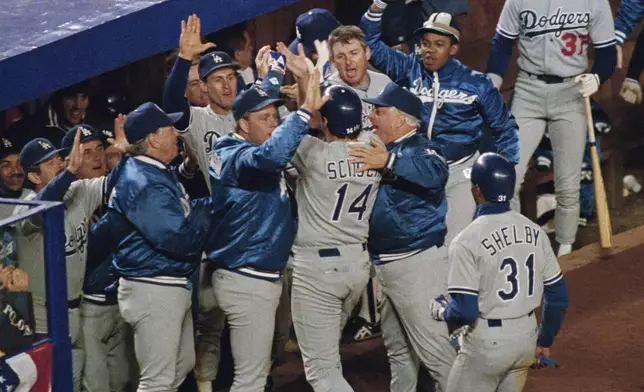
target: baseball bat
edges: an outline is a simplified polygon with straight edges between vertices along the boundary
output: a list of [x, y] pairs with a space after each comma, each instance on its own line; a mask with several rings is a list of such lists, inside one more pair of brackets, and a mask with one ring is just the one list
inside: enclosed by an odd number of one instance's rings
[[591, 106], [589, 97], [585, 97], [585, 106], [589, 140], [590, 144], [592, 165], [593, 181], [595, 196], [596, 213], [598, 221], [601, 247], [605, 249], [612, 247], [612, 230], [605, 188], [596, 143], [594, 131], [594, 125], [592, 117]]

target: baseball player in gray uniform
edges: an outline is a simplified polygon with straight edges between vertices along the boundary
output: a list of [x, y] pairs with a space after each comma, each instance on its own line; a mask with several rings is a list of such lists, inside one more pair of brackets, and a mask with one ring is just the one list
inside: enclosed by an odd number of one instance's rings
[[[362, 99], [375, 97], [391, 80], [388, 76], [368, 69], [370, 54], [370, 50], [366, 43], [364, 34], [358, 26], [341, 26], [332, 31], [328, 40], [330, 59], [336, 71], [326, 79], [326, 84], [348, 86]], [[375, 276], [375, 269], [372, 269], [372, 276], [361, 298], [358, 316], [350, 320], [344, 332], [345, 338], [354, 341], [361, 341], [378, 336], [380, 331], [377, 304], [380, 300], [378, 280]], [[369, 118], [369, 114], [374, 108], [372, 104], [362, 101], [362, 132], [359, 139], [367, 139], [372, 134], [373, 126]]]
[[[89, 218], [102, 203], [109, 187], [107, 178], [103, 177], [81, 180], [77, 180], [77, 176], [86, 159], [80, 142], [81, 132], [80, 127], [76, 132], [74, 143], [66, 169], [58, 150], [48, 140], [40, 138], [35, 139], [25, 145], [20, 154], [20, 161], [27, 173], [27, 177], [34, 187], [35, 192], [31, 192], [25, 199], [32, 200], [63, 201], [65, 205], [65, 243], [69, 325], [72, 345], [72, 353], [74, 384], [74, 390], [79, 392], [84, 362], [84, 352], [82, 348], [81, 314], [80, 309], [87, 254], [87, 238]], [[42, 220], [36, 217], [21, 221], [17, 225], [16, 243], [19, 250], [18, 265], [27, 272], [30, 278], [30, 286], [33, 296], [33, 304], [36, 332], [44, 335], [48, 332], [44, 267], [42, 262], [44, 258]], [[28, 207], [17, 206], [16, 214]]]
[[[584, 103], [584, 97], [589, 97], [597, 91], [601, 83], [609, 79], [613, 73], [616, 61], [615, 34], [611, 10], [608, 0], [572, 0], [560, 1], [506, 0], [491, 48], [487, 71], [495, 86], [500, 87], [511, 57], [514, 40], [519, 40], [518, 76], [515, 86], [511, 109], [519, 126], [520, 161], [517, 167], [517, 189], [522, 184], [529, 162], [547, 127], [552, 142], [554, 162], [554, 179], [557, 202], [555, 214], [556, 241], [560, 244], [558, 255], [569, 253], [576, 238], [579, 207], [580, 170], [585, 147], [587, 130]], [[592, 44], [595, 50], [594, 63], [588, 72], [588, 47]], [[513, 207], [519, 211], [519, 197], [514, 199]]]
[[[568, 301], [566, 288], [561, 270], [546, 233], [536, 224], [517, 212], [511, 211], [509, 203], [514, 193], [516, 175], [514, 165], [498, 154], [486, 153], [478, 158], [471, 170], [472, 194], [478, 206], [475, 220], [454, 239], [449, 247], [450, 269], [448, 277], [448, 292], [451, 297], [450, 303], [443, 295], [432, 301], [430, 311], [434, 319], [469, 326], [447, 382], [447, 392], [520, 392], [523, 388], [529, 366], [543, 366], [542, 355], [550, 356], [550, 348], [563, 320]], [[540, 304], [544, 295], [543, 316], [538, 330], [534, 311]]]
[[330, 86], [322, 95], [332, 97], [320, 110], [323, 120], [326, 142], [312, 136], [305, 136], [292, 161], [299, 174], [296, 195], [299, 221], [298, 230], [293, 247], [293, 265], [292, 308], [293, 322], [302, 356], [307, 380], [316, 392], [326, 391], [330, 392], [353, 391], [342, 375], [342, 367], [340, 362], [339, 341], [342, 328], [369, 280], [371, 265], [366, 246], [369, 229], [369, 220], [379, 185], [380, 173], [375, 170], [357, 172], [359, 165], [351, 162], [349, 155], [350, 145], [358, 143], [357, 138], [361, 131], [362, 105], [359, 96], [346, 86]]

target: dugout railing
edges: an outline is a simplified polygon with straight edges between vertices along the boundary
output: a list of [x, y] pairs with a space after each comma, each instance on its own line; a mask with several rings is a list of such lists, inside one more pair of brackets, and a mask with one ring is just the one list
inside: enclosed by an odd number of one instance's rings
[[[50, 344], [52, 348], [51, 391], [56, 392], [65, 392], [73, 390], [73, 383], [71, 353], [71, 340], [69, 332], [66, 275], [64, 221], [64, 204], [57, 202], [29, 201], [0, 198], [0, 204], [14, 206], [28, 206], [29, 209], [0, 221], [0, 228], [14, 225], [20, 221], [36, 215], [41, 215], [43, 220], [43, 229], [44, 263], [46, 282], [48, 335], [45, 339], [40, 339], [24, 351], [28, 351], [36, 346]], [[6, 360], [11, 357], [3, 357], [2, 360]]]

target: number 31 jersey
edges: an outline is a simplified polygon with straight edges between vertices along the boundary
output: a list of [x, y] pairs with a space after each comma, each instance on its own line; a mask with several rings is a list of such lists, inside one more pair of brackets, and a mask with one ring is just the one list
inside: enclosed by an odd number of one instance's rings
[[588, 45], [592, 44], [596, 48], [611, 46], [616, 43], [612, 12], [608, 0], [506, 0], [497, 27], [497, 33], [512, 40], [519, 39], [519, 55], [518, 64], [519, 68], [529, 73], [540, 75], [544, 74], [565, 77], [574, 76], [586, 72], [588, 64]]
[[539, 226], [522, 215], [513, 211], [509, 211], [500, 214], [482, 215], [477, 218], [453, 240], [449, 248], [449, 256], [450, 270], [448, 280], [448, 293], [477, 295], [480, 317], [487, 319], [508, 319], [522, 317], [539, 306], [545, 285], [553, 284], [562, 279], [561, 270], [546, 233]]
[[298, 209], [298, 229], [294, 245], [296, 247], [331, 247], [367, 243], [370, 217], [377, 193], [381, 176], [379, 172], [372, 170], [358, 172], [358, 164], [351, 162], [349, 155], [351, 145], [368, 146], [363, 142], [355, 142], [337, 141], [328, 143], [311, 136], [305, 136], [291, 162], [298, 172], [296, 191], [296, 198]]

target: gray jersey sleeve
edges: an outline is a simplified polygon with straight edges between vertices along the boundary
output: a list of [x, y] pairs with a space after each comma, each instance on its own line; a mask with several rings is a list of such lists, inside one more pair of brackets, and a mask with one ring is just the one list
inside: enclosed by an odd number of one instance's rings
[[544, 286], [547, 286], [555, 283], [562, 279], [563, 276], [556, 256], [552, 248], [551, 243], [548, 237], [545, 232], [540, 233], [541, 240], [541, 244], [544, 256], [544, 260], [542, 274]]
[[589, 34], [594, 47], [599, 48], [612, 45], [615, 41], [615, 36], [613, 16], [611, 8], [608, 0], [588, 0], [591, 2], [590, 6], [592, 11], [591, 14], [591, 19], [589, 27]]
[[461, 242], [452, 242], [449, 248], [449, 259], [450, 269], [448, 277], [448, 294], [465, 294], [478, 296], [480, 283], [480, 277], [481, 273], [476, 256]]
[[318, 138], [308, 135], [304, 137], [291, 161], [292, 164], [296, 169], [300, 175], [306, 175], [307, 171], [307, 167], [310, 167], [312, 160], [319, 156], [319, 152], [323, 149], [326, 143]]
[[[38, 231], [42, 229], [43, 225], [43, 222], [41, 214], [37, 214], [25, 219], [21, 220], [16, 223], [16, 228], [22, 232], [26, 236]], [[24, 205], [19, 205], [15, 207], [13, 215], [16, 215], [28, 211], [31, 207]], [[37, 195], [35, 192], [31, 191], [22, 199], [27, 201], [34, 200]]]
[[73, 182], [65, 197], [65, 202], [70, 201], [74, 203], [79, 202], [82, 197], [84, 204], [84, 211], [87, 217], [90, 217], [102, 203], [105, 198], [105, 176], [91, 179], [86, 179]]
[[497, 25], [496, 31], [504, 37], [514, 40], [519, 36], [521, 29], [520, 20], [517, 3], [518, 0], [506, 0]]

